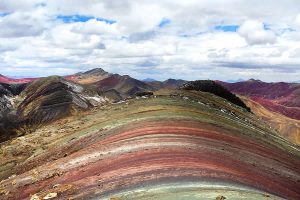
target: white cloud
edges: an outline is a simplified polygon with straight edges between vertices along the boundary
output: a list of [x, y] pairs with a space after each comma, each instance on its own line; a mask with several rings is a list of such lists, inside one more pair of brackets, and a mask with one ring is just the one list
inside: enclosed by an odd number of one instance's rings
[[109, 24], [103, 21], [97, 21], [96, 19], [92, 19], [86, 22], [79, 22], [72, 25], [71, 31], [78, 33], [85, 34], [104, 35], [106, 34], [111, 36], [114, 35], [116, 35], [115, 36], [120, 34], [120, 27], [118, 27], [117, 23], [111, 24]]
[[[43, 32], [44, 28], [44, 22], [43, 20], [44, 16], [39, 13], [34, 13], [20, 12], [16, 12], [11, 14], [10, 14], [3, 17], [0, 17], [0, 37], [4, 38], [19, 37], [35, 36], [39, 35]], [[35, 15], [33, 14], [38, 14], [38, 18], [37, 19]]]
[[300, 14], [298, 14], [295, 19], [295, 23], [298, 28], [300, 28]]
[[27, 11], [33, 9], [38, 4], [42, 2], [41, 0], [25, 0], [19, 1], [5, 0], [1, 0], [0, 3], [0, 12], [12, 12], [20, 10], [25, 10]]
[[[270, 0], [227, 0], [189, 0], [183, 1], [163, 0], [117, 1], [105, 0], [101, 1], [95, 0], [86, 1], [78, 0], [63, 1], [59, 0], [26, 0], [17, 3], [10, 0], [0, 0], [0, 67], [1, 73], [7, 73], [11, 75], [15, 72], [29, 73], [33, 70], [38, 74], [63, 74], [100, 66], [109, 71], [128, 74], [143, 78], [148, 76], [160, 79], [172, 77], [187, 79], [207, 78], [214, 79], [234, 79], [230, 76], [239, 76], [243, 78], [253, 77], [268, 80], [289, 80], [298, 79], [300, 72], [300, 59], [298, 55], [300, 43], [300, 5], [298, 0], [279, 0], [275, 2]], [[64, 23], [63, 20], [57, 19], [58, 15], [62, 16], [79, 15], [94, 17], [88, 21]], [[239, 26], [238, 32], [227, 32], [215, 30], [215, 26], [225, 26], [234, 25]], [[164, 19], [171, 20], [167, 27], [159, 28], [159, 23]], [[108, 24], [105, 19], [116, 21]], [[264, 24], [268, 25], [266, 30]]]
[[292, 58], [299, 58], [300, 56], [300, 48], [295, 48], [297, 49], [294, 49], [290, 52], [289, 57]]
[[264, 28], [264, 24], [261, 22], [253, 20], [247, 20], [239, 27], [238, 32], [250, 45], [261, 44], [272, 44], [276, 42], [276, 38], [275, 34], [271, 31]]
[[71, 49], [75, 49], [73, 50], [80, 49], [92, 49], [90, 50], [97, 49], [103, 49], [105, 48], [100, 36], [87, 34], [87, 35], [74, 32], [73, 31], [73, 26], [71, 25], [60, 25], [51, 30], [50, 34], [48, 35], [46, 39], [49, 40], [50, 44], [48, 45], [52, 45], [58, 48]]

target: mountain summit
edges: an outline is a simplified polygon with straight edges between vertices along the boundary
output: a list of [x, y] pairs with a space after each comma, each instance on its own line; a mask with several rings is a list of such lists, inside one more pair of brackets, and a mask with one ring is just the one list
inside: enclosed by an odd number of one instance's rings
[[82, 84], [91, 84], [97, 82], [106, 78], [110, 76], [111, 74], [107, 72], [101, 68], [95, 68], [84, 72], [80, 72], [69, 76], [66, 76], [66, 79], [69, 80]]
[[75, 75], [84, 75], [82, 74], [86, 75], [97, 76], [102, 76], [106, 74], [108, 74], [108, 72], [107, 72], [101, 68], [96, 68], [83, 72], [76, 73]]

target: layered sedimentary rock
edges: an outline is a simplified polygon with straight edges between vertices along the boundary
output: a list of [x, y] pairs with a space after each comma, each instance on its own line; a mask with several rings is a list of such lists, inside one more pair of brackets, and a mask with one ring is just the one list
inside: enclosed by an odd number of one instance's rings
[[90, 90], [86, 87], [76, 83], [68, 81], [61, 77], [57, 76], [51, 76], [53, 77], [42, 78], [26, 84], [0, 84], [0, 143], [11, 138], [30, 133], [43, 124], [51, 122], [81, 111], [87, 110], [96, 106], [100, 105], [107, 100], [103, 97], [99, 96], [96, 91]]
[[15, 116], [13, 112], [15, 105], [15, 96], [21, 93], [24, 89], [26, 86], [26, 84], [16, 84], [0, 83], [0, 142], [8, 139], [15, 134], [15, 133], [14, 129], [19, 125], [18, 120], [16, 116]]
[[0, 199], [41, 199], [45, 198], [68, 199], [218, 199], [266, 199], [270, 198], [277, 199], [285, 198], [290, 199], [300, 199], [300, 157], [299, 148], [283, 138], [253, 114], [238, 106], [224, 99], [212, 94], [195, 91], [167, 90], [154, 93], [154, 96], [128, 100], [115, 104], [109, 104], [93, 111], [84, 113], [61, 120], [40, 129], [33, 133], [2, 144], [0, 158], [0, 176], [2, 180], [0, 184]]
[[250, 79], [250, 80], [242, 82], [234, 83], [229, 83], [221, 82], [222, 86], [223, 85], [231, 91], [237, 94], [245, 96], [251, 97], [251, 99], [257, 102], [265, 107], [271, 111], [279, 113], [291, 118], [300, 120], [300, 83], [288, 83], [282, 82], [272, 83], [268, 83], [257, 80]]
[[300, 145], [300, 83], [286, 83], [282, 82], [272, 83], [268, 83], [257, 80], [249, 79], [251, 80], [235, 83], [231, 83], [219, 82], [231, 91], [239, 95], [244, 96], [244, 99], [253, 112], [269, 123], [273, 127], [277, 129], [281, 134], [296, 144]]

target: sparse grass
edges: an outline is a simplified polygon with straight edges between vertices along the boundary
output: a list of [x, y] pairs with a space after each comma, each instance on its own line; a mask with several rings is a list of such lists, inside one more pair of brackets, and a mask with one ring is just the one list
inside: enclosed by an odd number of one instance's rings
[[30, 134], [34, 132], [39, 128], [43, 126], [40, 124], [30, 125], [26, 124], [22, 126], [16, 130], [17, 137], [23, 136], [29, 134]]

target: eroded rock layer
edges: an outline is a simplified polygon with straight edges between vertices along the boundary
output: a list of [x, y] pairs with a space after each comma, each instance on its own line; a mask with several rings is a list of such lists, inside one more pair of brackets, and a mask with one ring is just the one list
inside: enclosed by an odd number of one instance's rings
[[279, 199], [283, 198], [292, 199], [300, 199], [300, 157], [299, 148], [278, 135], [276, 131], [271, 129], [253, 114], [221, 98], [208, 93], [172, 90], [156, 92], [153, 97], [133, 99], [119, 103], [106, 105], [96, 110], [84, 113], [79, 116], [73, 116], [42, 128], [33, 133], [2, 144], [0, 158], [0, 176], [2, 180], [0, 186], [0, 199], [41, 199], [45, 198], [66, 199], [198, 199], [244, 199]]

